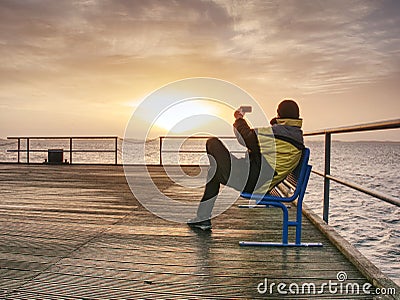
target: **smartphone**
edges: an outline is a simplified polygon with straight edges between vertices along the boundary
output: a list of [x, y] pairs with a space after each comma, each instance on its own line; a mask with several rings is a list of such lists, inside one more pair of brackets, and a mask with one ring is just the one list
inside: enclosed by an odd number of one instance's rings
[[239, 110], [243, 113], [241, 114], [247, 113], [251, 113], [252, 111], [252, 106], [240, 106]]

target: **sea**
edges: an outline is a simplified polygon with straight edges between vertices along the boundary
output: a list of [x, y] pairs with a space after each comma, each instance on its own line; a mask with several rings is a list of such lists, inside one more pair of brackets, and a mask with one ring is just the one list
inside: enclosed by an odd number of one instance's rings
[[[330, 190], [330, 205], [329, 224], [335, 228], [337, 232], [352, 244], [390, 278], [400, 285], [400, 208], [396, 206], [331, 181]], [[331, 151], [331, 175], [349, 181], [400, 199], [399, 177], [400, 165], [400, 142], [386, 142], [370, 141], [348, 142], [333, 140]], [[162, 164], [207, 164], [207, 159], [204, 152], [206, 140], [201, 138], [187, 141], [176, 139], [165, 139], [163, 143]], [[160, 143], [158, 138], [144, 142], [133, 140], [118, 140], [117, 156], [118, 163], [139, 164], [160, 164]], [[94, 139], [96, 140], [73, 140], [73, 150], [83, 151], [73, 153], [73, 163], [100, 163], [111, 164], [115, 163], [115, 142], [111, 140]], [[30, 162], [41, 163], [47, 159], [47, 149], [69, 149], [69, 140], [30, 140]], [[306, 196], [304, 201], [312, 210], [322, 217], [323, 196], [323, 178], [312, 173], [309, 183]], [[311, 151], [310, 163], [314, 169], [323, 173], [324, 163], [324, 141], [306, 139], [306, 145]], [[17, 162], [17, 153], [8, 151], [18, 149], [16, 140], [0, 139], [0, 162]], [[242, 156], [244, 149], [233, 139], [225, 139], [224, 142], [235, 155]], [[22, 152], [20, 156], [21, 163], [26, 161], [26, 153]], [[26, 143], [23, 139], [20, 144], [21, 149], [26, 149]], [[63, 157], [69, 161], [69, 153], [65, 152]], [[124, 146], [124, 153], [130, 153], [123, 158], [122, 152]], [[110, 151], [108, 152], [91, 152], [95, 150]], [[175, 152], [180, 148], [180, 153]]]

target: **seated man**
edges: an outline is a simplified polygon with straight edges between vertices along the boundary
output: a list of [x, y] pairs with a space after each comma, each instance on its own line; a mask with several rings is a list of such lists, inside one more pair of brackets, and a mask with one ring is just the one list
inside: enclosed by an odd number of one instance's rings
[[210, 161], [206, 187], [198, 208], [196, 218], [188, 221], [189, 226], [206, 230], [211, 230], [211, 215], [221, 184], [232, 187], [239, 191], [263, 194], [267, 193], [287, 176], [290, 172], [294, 170], [299, 162], [304, 148], [303, 135], [301, 128], [303, 120], [299, 118], [299, 106], [292, 100], [284, 100], [277, 107], [277, 117], [271, 120], [271, 127], [264, 127], [256, 129], [251, 129], [243, 118], [243, 114], [238, 110], [234, 112], [235, 121], [233, 125], [239, 142], [248, 148], [246, 157], [239, 159], [231, 154], [218, 138], [210, 138], [205, 145]]

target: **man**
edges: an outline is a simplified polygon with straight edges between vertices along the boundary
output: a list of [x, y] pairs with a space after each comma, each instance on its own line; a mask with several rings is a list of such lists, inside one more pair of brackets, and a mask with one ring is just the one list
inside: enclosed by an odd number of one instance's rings
[[270, 121], [271, 127], [264, 127], [252, 130], [243, 118], [243, 113], [239, 110], [234, 112], [235, 121], [233, 125], [239, 142], [248, 148], [246, 157], [239, 159], [231, 154], [218, 138], [210, 138], [205, 145], [210, 161], [206, 187], [197, 211], [197, 217], [187, 222], [189, 226], [206, 230], [211, 230], [211, 215], [221, 184], [229, 186], [243, 192], [262, 194], [268, 193], [271, 189], [285, 178], [299, 163], [304, 147], [303, 134], [301, 129], [302, 121], [299, 117], [299, 106], [292, 100], [283, 100], [277, 107], [277, 116]]

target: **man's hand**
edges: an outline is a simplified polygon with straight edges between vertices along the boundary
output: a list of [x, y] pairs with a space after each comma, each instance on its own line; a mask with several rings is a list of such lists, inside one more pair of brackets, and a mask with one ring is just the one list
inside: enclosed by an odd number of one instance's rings
[[236, 121], [237, 120], [241, 118], [243, 118], [243, 114], [240, 110], [236, 110], [234, 113], [234, 117]]

